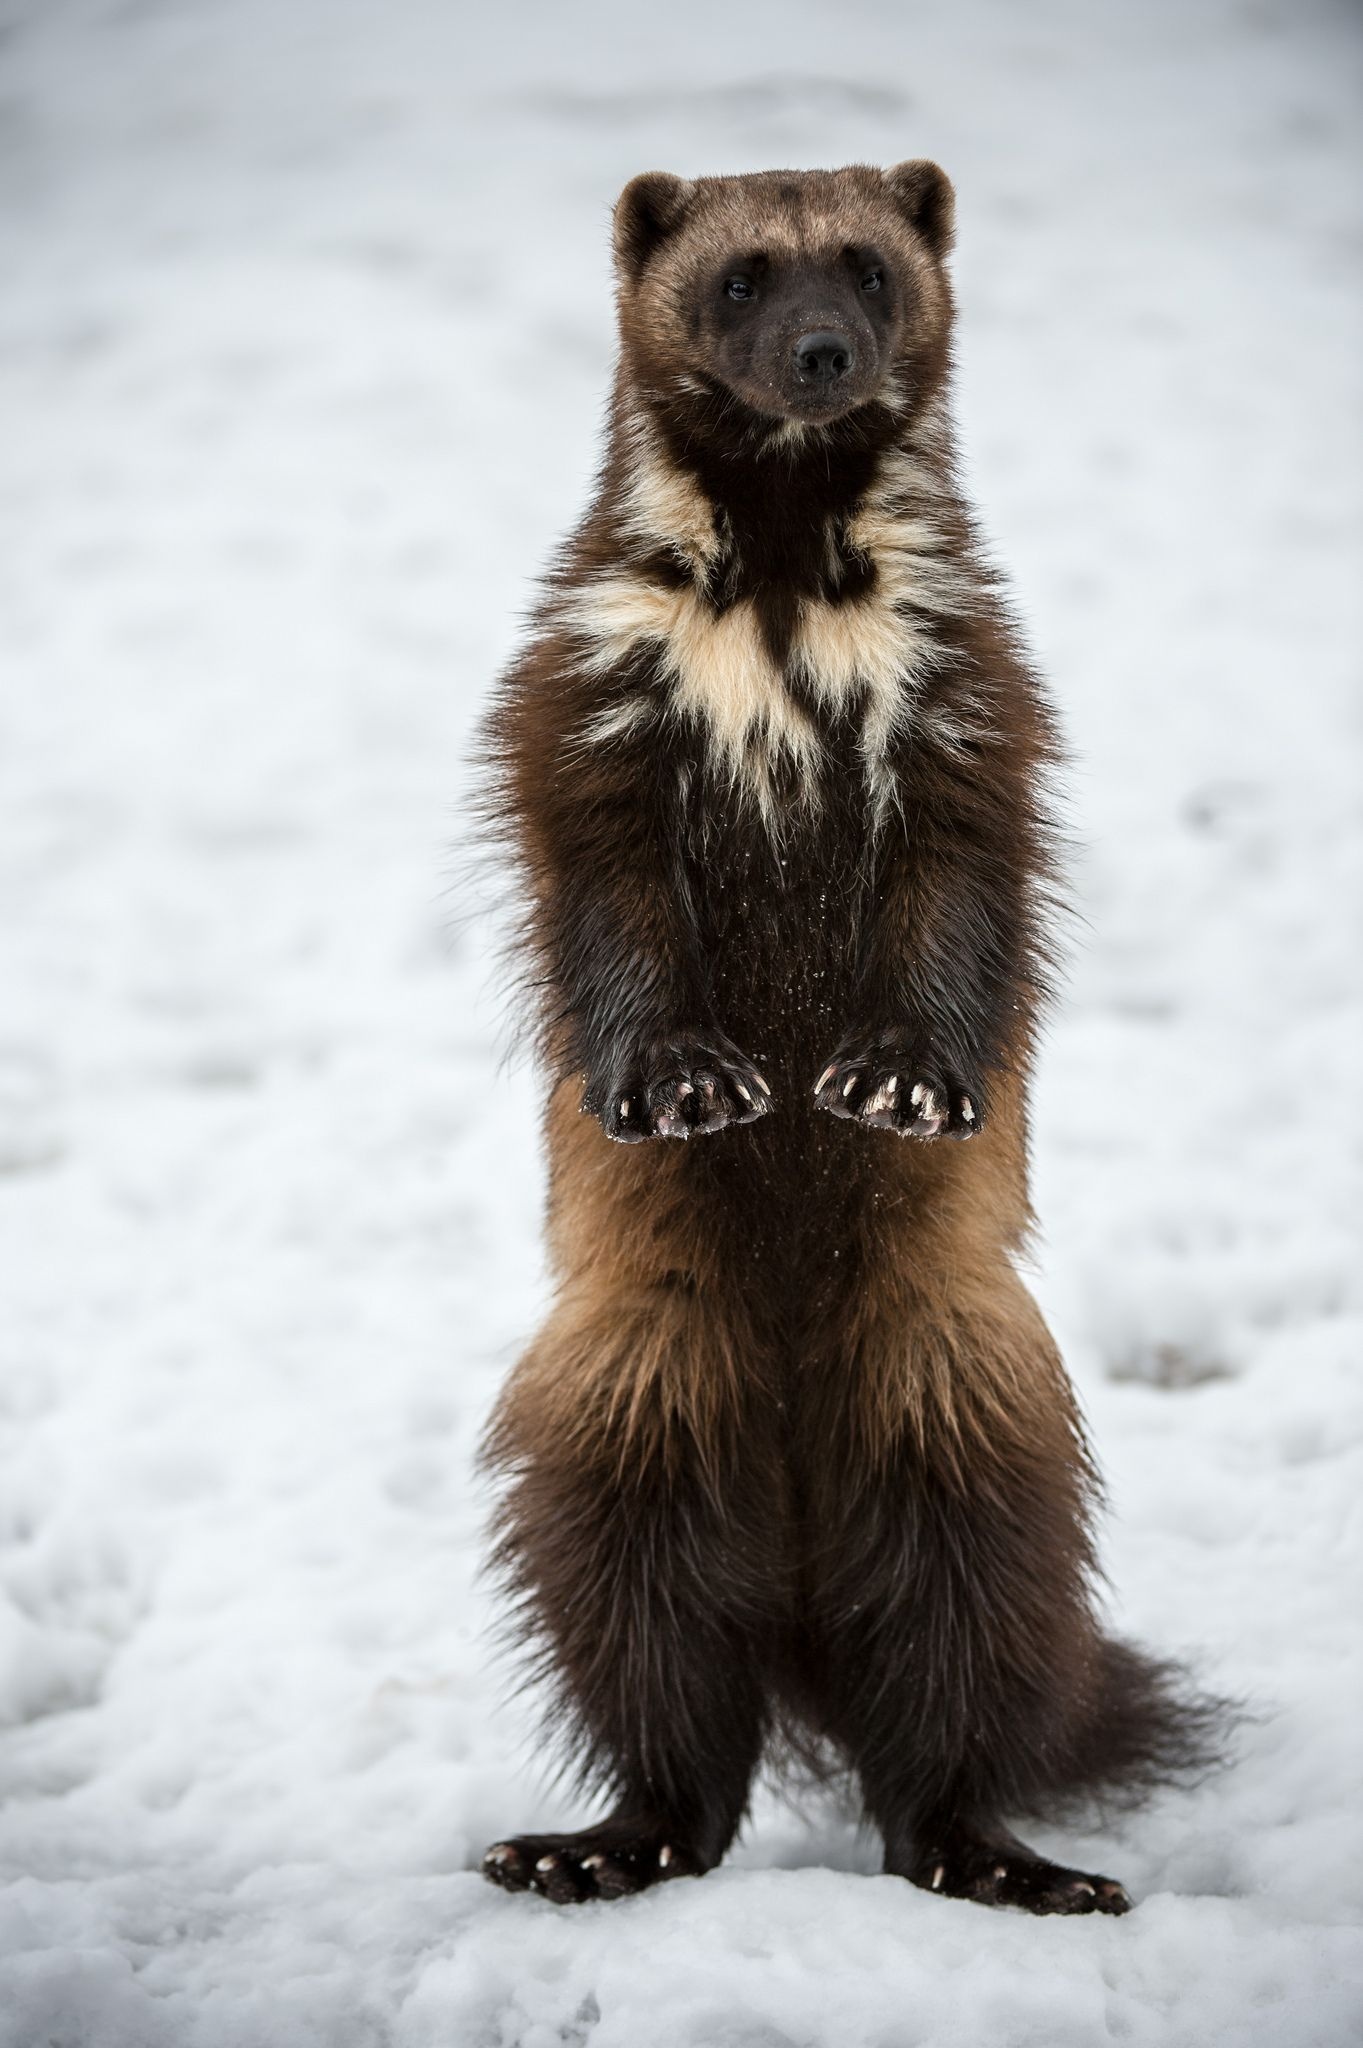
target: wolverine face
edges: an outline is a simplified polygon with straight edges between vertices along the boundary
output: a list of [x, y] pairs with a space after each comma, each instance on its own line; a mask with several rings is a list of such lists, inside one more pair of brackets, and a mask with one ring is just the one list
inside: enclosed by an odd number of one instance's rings
[[776, 173], [688, 182], [660, 173], [647, 174], [628, 185], [615, 211], [615, 243], [623, 346], [630, 369], [659, 397], [688, 389], [727, 399], [772, 424], [827, 425], [872, 403], [910, 411], [941, 380], [951, 302], [942, 267], [951, 239], [953, 198], [946, 176], [934, 165], [915, 161], [885, 172], [859, 166], [838, 172]]
[[719, 265], [725, 275], [698, 277], [692, 324], [698, 365], [757, 411], [780, 417], [821, 421], [835, 417], [874, 396], [893, 357], [901, 318], [902, 293], [877, 243], [867, 242], [809, 251], [761, 247], [736, 251]]

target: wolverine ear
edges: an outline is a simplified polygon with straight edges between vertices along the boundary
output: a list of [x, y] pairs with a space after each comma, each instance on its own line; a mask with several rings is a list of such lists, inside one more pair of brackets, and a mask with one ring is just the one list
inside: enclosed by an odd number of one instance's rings
[[901, 162], [885, 173], [886, 182], [901, 211], [939, 259], [949, 254], [954, 242], [955, 196], [951, 182], [938, 165], [925, 158]]
[[667, 173], [651, 172], [635, 177], [624, 189], [614, 209], [613, 242], [617, 273], [624, 282], [636, 280], [649, 257], [682, 222], [694, 189], [691, 183]]

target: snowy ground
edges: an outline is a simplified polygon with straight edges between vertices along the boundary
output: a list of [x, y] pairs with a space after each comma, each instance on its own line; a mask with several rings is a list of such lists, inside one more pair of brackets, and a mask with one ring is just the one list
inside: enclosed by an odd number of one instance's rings
[[[4, 1003], [0, 1021], [0, 2045], [15, 2048], [1091, 2048], [1337, 2048], [1363, 2020], [1357, 1600], [1363, 1452], [1358, 1150], [1359, 703], [1361, 24], [1320, 0], [929, 6], [898, 0], [580, 10], [294, 0], [0, 6], [0, 838]], [[1260, 1703], [1234, 1773], [1071, 1848], [1127, 1879], [1141, 1904], [1125, 1921], [1035, 1922], [911, 1892], [836, 1813], [795, 1817], [769, 1799], [724, 1872], [579, 1914], [490, 1891], [471, 1868], [494, 1833], [570, 1810], [542, 1782], [527, 1709], [503, 1707], [475, 1570], [484, 1505], [470, 1474], [479, 1422], [541, 1303], [534, 1079], [498, 1071], [482, 940], [450, 936], [449, 864], [470, 722], [513, 633], [529, 575], [582, 497], [608, 368], [606, 207], [629, 173], [939, 155], [960, 183], [961, 405], [975, 479], [1074, 737], [1085, 939], [1039, 1087], [1040, 1291], [1064, 1338], [1112, 1485], [1108, 1554], [1120, 1620]]]

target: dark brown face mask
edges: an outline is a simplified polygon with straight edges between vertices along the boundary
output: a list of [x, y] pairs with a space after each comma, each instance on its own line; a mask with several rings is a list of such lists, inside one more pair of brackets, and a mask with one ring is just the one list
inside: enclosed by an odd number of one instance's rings
[[765, 253], [724, 263], [722, 279], [698, 279], [696, 297], [703, 308], [699, 353], [700, 368], [757, 411], [777, 418], [817, 423], [832, 420], [880, 395], [888, 369], [895, 359], [904, 289], [876, 248], [847, 246], [824, 255], [769, 256]]

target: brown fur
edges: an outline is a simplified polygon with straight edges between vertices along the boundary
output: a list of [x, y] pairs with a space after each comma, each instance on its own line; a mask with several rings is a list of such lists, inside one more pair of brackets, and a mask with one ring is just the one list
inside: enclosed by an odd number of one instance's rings
[[[960, 493], [947, 418], [952, 190], [933, 165], [681, 182], [654, 173], [627, 188], [616, 214], [621, 359], [595, 502], [551, 575], [533, 632], [491, 712], [489, 817], [517, 857], [525, 904], [524, 958], [553, 1087], [547, 1122], [555, 1308], [502, 1396], [486, 1454], [505, 1484], [497, 1555], [551, 1694], [554, 1730], [616, 1812], [578, 1837], [515, 1837], [489, 1852], [489, 1875], [565, 1899], [610, 1894], [717, 1860], [740, 1822], [758, 1757], [781, 1724], [850, 1762], [893, 1869], [935, 1888], [1050, 1910], [1122, 1910], [1121, 1888], [1036, 1859], [1004, 1827], [1004, 1815], [1140, 1785], [1203, 1754], [1204, 1710], [1177, 1701], [1164, 1670], [1102, 1637], [1092, 1608], [1094, 1475], [1061, 1361], [1014, 1264], [1028, 1232], [1026, 1078], [1046, 983], [1054, 864], [1046, 785], [1058, 753], [1051, 717]], [[802, 384], [806, 327], [842, 334], [851, 367], [838, 385]]]

